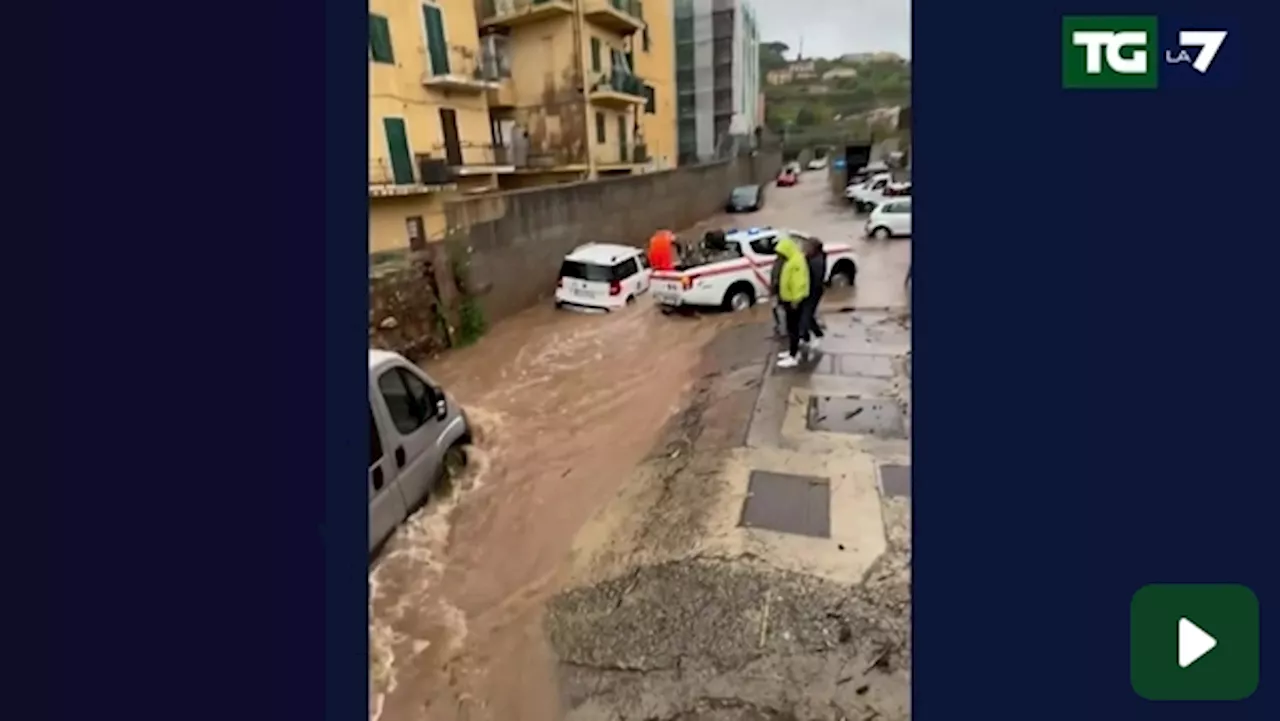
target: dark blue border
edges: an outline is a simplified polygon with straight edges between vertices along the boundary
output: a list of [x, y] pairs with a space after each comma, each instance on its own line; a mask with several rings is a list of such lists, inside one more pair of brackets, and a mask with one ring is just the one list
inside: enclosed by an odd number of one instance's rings
[[33, 68], [62, 71], [46, 85], [53, 142], [39, 145], [63, 162], [40, 161], [52, 205], [13, 205], [10, 211], [38, 221], [45, 231], [14, 243], [46, 243], [52, 258], [31, 277], [48, 278], [52, 318], [43, 321], [57, 396], [38, 405], [53, 417], [54, 443], [34, 479], [51, 488], [55, 515], [28, 535], [23, 548], [49, 549], [51, 641], [40, 641], [55, 662], [53, 693], [32, 696], [61, 718], [253, 719], [358, 719], [367, 717], [366, 503], [359, 480], [360, 398], [365, 378], [366, 221], [362, 166], [366, 143], [364, 19], [359, 5], [331, 1], [323, 9], [250, 5], [87, 6], [59, 14]]
[[[1280, 360], [1274, 336], [1280, 246], [1273, 242], [1271, 173], [1278, 143], [1268, 107], [1277, 63], [1260, 50], [1277, 11], [1263, 4], [1166, 2], [1150, 5], [1100, 1], [1073, 3], [915, 3], [914, 10], [914, 165], [917, 206], [914, 270], [914, 717], [923, 721], [967, 716], [1048, 721], [1099, 717], [1144, 720], [1280, 718], [1271, 657], [1279, 626], [1269, 622], [1280, 596], [1274, 455]], [[1260, 598], [1263, 630], [1261, 687], [1245, 702], [1162, 704], [1142, 700], [1129, 688], [1128, 615], [1132, 593], [1150, 582], [1240, 582]], [[1236, 17], [1244, 50], [1235, 87], [1127, 92], [1061, 90], [1060, 17], [1066, 14], [1149, 14], [1189, 21]], [[1206, 194], [1194, 188], [1207, 177], [1225, 184]], [[1227, 222], [1220, 206], [1239, 209]]]

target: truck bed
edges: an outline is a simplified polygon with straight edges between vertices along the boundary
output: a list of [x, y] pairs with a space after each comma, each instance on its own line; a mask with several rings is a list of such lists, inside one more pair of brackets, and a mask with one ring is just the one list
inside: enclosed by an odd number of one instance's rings
[[681, 254], [675, 270], [682, 272], [702, 266], [729, 260], [739, 259], [743, 257], [740, 250], [730, 248], [723, 251], [707, 252], [699, 247]]

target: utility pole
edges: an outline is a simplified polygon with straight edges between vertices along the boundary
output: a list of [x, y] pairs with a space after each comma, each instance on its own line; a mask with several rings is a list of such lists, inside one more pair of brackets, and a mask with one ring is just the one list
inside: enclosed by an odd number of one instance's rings
[[589, 68], [587, 58], [587, 53], [585, 23], [584, 0], [574, 0], [573, 30], [576, 47], [575, 55], [577, 59], [579, 73], [582, 79], [583, 131], [583, 140], [587, 156], [588, 180], [595, 180], [597, 176], [596, 158], [593, 151], [592, 130], [592, 115], [590, 103], [590, 92], [592, 80], [589, 76]]

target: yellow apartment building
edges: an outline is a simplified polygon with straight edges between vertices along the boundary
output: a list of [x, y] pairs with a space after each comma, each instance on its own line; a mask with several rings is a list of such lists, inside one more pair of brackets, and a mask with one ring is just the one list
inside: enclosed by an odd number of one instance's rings
[[419, 248], [445, 234], [444, 201], [452, 195], [498, 189], [500, 176], [515, 171], [505, 148], [493, 142], [486, 93], [495, 86], [502, 72], [494, 57], [485, 54], [480, 46], [473, 0], [369, 0], [369, 248], [371, 253]]
[[369, 0], [369, 251], [374, 254], [420, 248], [446, 234], [445, 203], [459, 195], [533, 186], [674, 167], [677, 155], [672, 0], [434, 0]]
[[636, 173], [676, 165], [672, 0], [475, 0], [483, 47], [500, 59], [498, 64], [511, 70], [488, 95], [494, 139], [511, 149], [516, 171], [498, 179], [502, 187], [525, 187], [611, 175]]

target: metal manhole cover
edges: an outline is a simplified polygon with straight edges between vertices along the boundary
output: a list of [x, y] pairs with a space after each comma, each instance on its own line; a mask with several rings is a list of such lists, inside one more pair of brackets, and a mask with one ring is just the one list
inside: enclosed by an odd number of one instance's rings
[[906, 438], [901, 408], [895, 400], [884, 398], [858, 398], [823, 396], [812, 396], [809, 401], [806, 423], [808, 430], [828, 432], [876, 436], [882, 438]]
[[821, 538], [830, 538], [830, 501], [828, 480], [819, 477], [795, 475], [752, 470], [749, 480], [748, 497], [744, 503], [739, 526]]
[[881, 484], [883, 494], [887, 497], [911, 497], [911, 465], [887, 464], [880, 467]]

